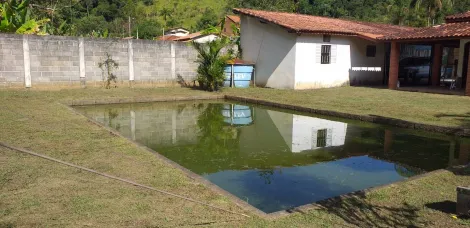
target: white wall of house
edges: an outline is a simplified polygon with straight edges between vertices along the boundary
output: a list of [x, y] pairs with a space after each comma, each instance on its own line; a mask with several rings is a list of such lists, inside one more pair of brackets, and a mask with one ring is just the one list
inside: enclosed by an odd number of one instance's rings
[[261, 23], [259, 19], [243, 15], [241, 17], [241, 44], [243, 52], [243, 58], [244, 60], [256, 63], [256, 85], [261, 86], [282, 89], [294, 89], [295, 85], [295, 65], [296, 49], [295, 47], [297, 35], [290, 33], [286, 30], [276, 25], [268, 23]]
[[457, 73], [458, 77], [462, 77], [463, 69], [464, 61], [463, 63], [464, 58], [465, 44], [469, 43], [470, 41], [470, 39], [461, 39], [460, 41], [459, 54], [458, 58], [459, 62], [458, 63], [458, 68]]
[[[308, 89], [333, 87], [352, 84], [356, 85], [367, 84], [381, 84], [383, 77], [383, 72], [385, 45], [382, 43], [377, 43], [356, 37], [342, 36], [332, 36], [330, 42], [323, 42], [323, 35], [302, 35], [297, 38], [296, 53], [296, 74], [295, 89]], [[331, 60], [330, 64], [321, 64], [320, 58], [321, 54], [321, 45], [331, 45]], [[367, 57], [366, 53], [367, 45], [376, 45], [376, 53], [375, 57]]]
[[[263, 23], [257, 18], [241, 15], [241, 42], [244, 60], [256, 63], [256, 85], [261, 86], [282, 89], [309, 89], [335, 87], [349, 84], [360, 85], [381, 84], [383, 79], [385, 44], [351, 36], [332, 36], [330, 42], [323, 42], [323, 35], [294, 34], [279, 26], [269, 23]], [[321, 64], [320, 60], [322, 44], [332, 45], [331, 64]], [[376, 45], [376, 57], [366, 57], [367, 45]]]
[[210, 35], [205, 35], [195, 38], [194, 41], [198, 43], [205, 43], [210, 42], [218, 38], [218, 36], [217, 35], [209, 34]]

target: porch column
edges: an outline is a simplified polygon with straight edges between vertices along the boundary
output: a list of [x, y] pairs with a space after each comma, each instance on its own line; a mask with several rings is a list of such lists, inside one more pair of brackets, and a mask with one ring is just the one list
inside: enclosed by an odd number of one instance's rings
[[[465, 94], [466, 96], [470, 96], [470, 58], [468, 58], [467, 70], [467, 74], [466, 78], [467, 77], [465, 90]], [[469, 57], [470, 55], [470, 48], [469, 50]], [[463, 74], [462, 77], [465, 77]]]
[[391, 45], [390, 60], [389, 73], [389, 77], [388, 88], [393, 90], [397, 89], [398, 76], [399, 66], [400, 46], [398, 42], [392, 40]]
[[442, 62], [442, 58], [443, 50], [442, 44], [434, 44], [433, 49], [433, 54], [432, 71], [431, 82], [432, 86], [439, 86], [440, 82], [440, 78]]
[[384, 154], [386, 155], [391, 152], [392, 147], [393, 143], [394, 136], [392, 131], [388, 130], [385, 130], [384, 139]]

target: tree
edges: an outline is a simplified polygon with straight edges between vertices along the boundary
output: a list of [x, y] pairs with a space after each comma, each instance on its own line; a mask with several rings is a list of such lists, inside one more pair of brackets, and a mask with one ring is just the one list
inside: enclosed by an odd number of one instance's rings
[[76, 24], [77, 30], [77, 35], [82, 35], [89, 36], [94, 32], [102, 32], [106, 30], [108, 30], [108, 25], [104, 17], [102, 16], [88, 16], [90, 17], [85, 17], [78, 20], [77, 20]]
[[198, 31], [206, 29], [212, 26], [216, 26], [219, 20], [217, 19], [219, 18], [216, 14], [213, 9], [209, 8], [206, 8], [202, 16], [196, 24], [196, 30]]
[[139, 38], [146, 39], [153, 39], [158, 36], [161, 35], [162, 27], [160, 23], [158, 21], [154, 20], [147, 20], [142, 23], [138, 24], [134, 29], [133, 33], [136, 34], [138, 29], [139, 37]]
[[224, 37], [206, 43], [198, 43], [193, 41], [192, 44], [198, 53], [198, 56], [196, 61], [199, 65], [197, 71], [197, 80], [201, 88], [205, 90], [212, 91], [217, 91], [219, 87], [223, 82], [225, 77], [224, 73], [224, 69], [227, 61], [233, 58], [232, 57], [231, 52], [223, 53], [223, 49], [228, 46], [230, 42], [228, 38]]
[[413, 7], [417, 10], [421, 9], [422, 8], [426, 9], [427, 13], [428, 22], [427, 23], [428, 27], [432, 23], [433, 26], [435, 23], [436, 17], [439, 12], [443, 9], [443, 5], [446, 4], [452, 5], [452, 0], [412, 0], [411, 5]]
[[31, 12], [29, 6], [29, 0], [11, 0], [0, 3], [0, 32], [6, 32], [22, 34], [40, 34], [42, 28], [50, 19], [46, 19], [36, 20], [31, 17]]

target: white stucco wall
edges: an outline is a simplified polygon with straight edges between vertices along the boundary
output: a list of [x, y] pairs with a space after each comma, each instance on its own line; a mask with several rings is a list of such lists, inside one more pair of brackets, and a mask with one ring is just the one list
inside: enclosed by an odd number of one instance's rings
[[[302, 35], [297, 38], [296, 51], [296, 66], [295, 89], [308, 89], [333, 87], [352, 84], [354, 85], [371, 84], [380, 84], [383, 78], [383, 74], [385, 45], [382, 43], [377, 43], [356, 37], [342, 36], [332, 36], [330, 42], [323, 42], [323, 35]], [[321, 57], [318, 53], [321, 45], [332, 45], [331, 64], [321, 64], [317, 58]], [[366, 51], [367, 45], [376, 45], [376, 57], [366, 57]]]
[[[271, 23], [263, 23], [257, 18], [241, 15], [241, 44], [243, 52], [243, 60], [256, 63], [256, 85], [266, 87], [282, 89], [304, 89], [325, 88], [346, 85], [365, 85], [382, 84], [383, 76], [385, 52], [385, 44], [351, 36], [332, 36], [330, 42], [323, 42], [323, 35], [298, 34], [289, 33], [286, 29]], [[321, 64], [317, 59], [320, 55], [319, 51], [322, 44], [334, 45], [331, 64]], [[366, 57], [367, 45], [376, 45], [376, 57]]]
[[457, 73], [458, 77], [462, 77], [463, 69], [464, 61], [463, 63], [464, 58], [465, 44], [470, 42], [470, 39], [464, 39], [460, 40], [459, 54], [458, 59], [459, 59], [458, 66], [458, 68]]
[[268, 23], [262, 23], [256, 18], [241, 15], [241, 45], [243, 52], [243, 60], [250, 61], [256, 63], [256, 85], [261, 86], [282, 89], [294, 89], [295, 83], [295, 47], [297, 35], [290, 33], [286, 30], [276, 25]]

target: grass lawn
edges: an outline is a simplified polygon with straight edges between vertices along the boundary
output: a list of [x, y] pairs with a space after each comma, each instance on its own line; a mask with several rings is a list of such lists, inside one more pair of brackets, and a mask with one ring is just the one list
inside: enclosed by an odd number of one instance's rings
[[[470, 225], [470, 221], [452, 218], [451, 214], [432, 209], [456, 199], [455, 186], [470, 183], [470, 175], [457, 175], [448, 171], [439, 172], [416, 180], [400, 183], [362, 195], [325, 205], [325, 209], [308, 211], [273, 220], [262, 219], [241, 209], [227, 198], [212, 191], [203, 185], [189, 178], [181, 171], [173, 168], [152, 154], [122, 138], [114, 136], [104, 129], [91, 123], [84, 117], [73, 113], [58, 102], [78, 99], [148, 97], [209, 96], [214, 94], [194, 90], [177, 88], [141, 89], [118, 88], [109, 90], [99, 89], [77, 89], [50, 91], [0, 90], [0, 141], [15, 146], [24, 148], [59, 159], [174, 193], [186, 196], [234, 211], [249, 214], [250, 218], [223, 212], [95, 175], [45, 160], [16, 152], [0, 147], [0, 227], [63, 227], [67, 226], [94, 227], [163, 227], [186, 226], [242, 227], [369, 227], [373, 226], [392, 227], [464, 227]], [[327, 90], [305, 91], [289, 91], [265, 89], [228, 89], [224, 93], [265, 99], [274, 101], [358, 114], [373, 114], [405, 119], [418, 122], [452, 126], [458, 126], [465, 123], [465, 117], [434, 117], [438, 114], [463, 115], [470, 112], [470, 98], [357, 88], [340, 88]]]
[[386, 89], [381, 89], [354, 87], [341, 87], [340, 88], [309, 90], [300, 91], [288, 90], [262, 89], [257, 88], [243, 89], [230, 89], [226, 90], [226, 94], [243, 96], [262, 99], [279, 103], [292, 104], [318, 109], [335, 111], [353, 114], [366, 115], [375, 115], [400, 119], [420, 123], [443, 126], [461, 126], [470, 127], [470, 97], [420, 93], [399, 91], [394, 91]]

